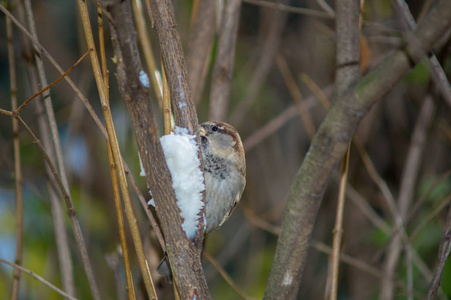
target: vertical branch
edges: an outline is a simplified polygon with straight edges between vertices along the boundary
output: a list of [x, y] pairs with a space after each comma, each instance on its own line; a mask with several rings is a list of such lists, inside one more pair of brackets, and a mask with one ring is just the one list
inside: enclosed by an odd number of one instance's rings
[[395, 284], [394, 280], [402, 248], [401, 230], [408, 215], [413, 199], [418, 172], [421, 165], [421, 157], [426, 144], [427, 134], [427, 128], [433, 115], [435, 106], [431, 97], [427, 97], [423, 104], [415, 126], [401, 178], [401, 185], [398, 200], [397, 208], [399, 220], [396, 220], [397, 227], [388, 247], [387, 254], [384, 264], [384, 275], [382, 279], [381, 288], [380, 299], [392, 299], [394, 292]]
[[[232, 113], [230, 117], [232, 123], [240, 123], [249, 111], [270, 71], [274, 61], [274, 57], [277, 53], [280, 42], [285, 25], [286, 12], [279, 10], [273, 10], [267, 35], [261, 40], [263, 43], [260, 48], [262, 49], [259, 55], [259, 58], [255, 69], [252, 75], [244, 96]], [[288, 4], [288, 0], [279, 0], [277, 4], [278, 5]]]
[[[352, 0], [337, 0], [336, 5], [336, 78], [333, 102], [338, 101], [350, 88], [356, 84], [361, 77], [360, 66], [360, 28], [359, 24], [360, 10], [359, 2]], [[337, 299], [338, 289], [338, 274], [343, 228], [342, 228], [346, 190], [350, 149], [350, 145], [348, 145], [348, 149], [342, 160], [342, 166], [339, 190], [335, 227], [333, 233], [333, 243], [332, 262], [329, 276], [331, 284], [329, 299], [332, 300]]]
[[[15, 189], [16, 193], [15, 197], [16, 203], [16, 256], [15, 263], [18, 265], [22, 265], [22, 251], [23, 215], [22, 179], [20, 151], [19, 130], [18, 122], [16, 119], [12, 119], [13, 133], [14, 160], [15, 174]], [[7, 42], [9, 67], [10, 84], [11, 106], [13, 111], [17, 109], [17, 96], [15, 63], [13, 39], [13, 33], [11, 21], [8, 17], [6, 20]], [[11, 299], [16, 300], [18, 299], [19, 284], [20, 278], [20, 270], [16, 268], [13, 275], [13, 285]]]
[[188, 74], [180, 38], [177, 27], [171, 2], [167, 0], [158, 1], [152, 0], [150, 1], [153, 19], [155, 23], [155, 27], [158, 37], [167, 77], [171, 93], [171, 98], [176, 125], [188, 129], [189, 134], [193, 134], [197, 135], [197, 114], [192, 99]]
[[337, 299], [338, 289], [339, 264], [340, 260], [341, 250], [341, 245], [343, 230], [343, 223], [344, 207], [346, 196], [346, 189], [348, 173], [349, 160], [350, 150], [350, 146], [348, 146], [348, 150], [344, 156], [342, 160], [341, 176], [340, 180], [339, 189], [339, 194], [337, 206], [336, 215], [335, 226], [333, 232], [333, 245], [331, 257], [331, 266], [329, 274], [330, 290], [329, 299], [333, 300]]
[[336, 77], [334, 93], [334, 101], [345, 94], [348, 90], [356, 84], [361, 77], [360, 66], [360, 43], [359, 16], [360, 9], [358, 1], [348, 0], [337, 0], [336, 5]]
[[117, 175], [117, 170], [112, 152], [111, 147], [109, 143], [107, 143], [108, 159], [110, 162], [110, 171], [113, 189], [114, 201], [116, 210], [119, 232], [122, 254], [123, 259], [124, 263], [125, 275], [127, 286], [126, 288], [128, 296], [128, 300], [132, 300], [136, 299], [135, 294], [132, 275], [131, 270], [128, 250], [125, 232], [124, 222], [123, 217], [123, 212], [120, 197], [119, 185]]
[[211, 51], [214, 39], [216, 27], [215, 22], [215, 1], [207, 0], [198, 0], [197, 5], [193, 8], [192, 19], [192, 25], [188, 45], [186, 56], [186, 60], [191, 86], [193, 102], [197, 104], [200, 102], [206, 79], [209, 64], [211, 56]]
[[139, 37], [139, 41], [143, 50], [144, 57], [150, 77], [154, 94], [161, 108], [162, 106], [162, 97], [160, 91], [160, 86], [157, 79], [157, 68], [155, 59], [150, 40], [150, 36], [146, 26], [141, 0], [132, 0], [132, 4], [133, 10], [135, 17], [135, 21], [137, 32]]
[[[112, 39], [117, 59], [117, 77], [121, 93], [128, 109], [146, 176], [146, 180], [152, 192], [156, 205], [156, 209], [166, 241], [167, 252], [175, 283], [182, 299], [191, 299], [195, 297], [203, 299], [211, 299], [200, 262], [203, 232], [203, 222], [200, 218], [199, 229], [193, 241], [189, 240], [181, 227], [182, 221], [172, 185], [172, 180], [164, 156], [159, 139], [159, 135], [153, 117], [152, 109], [148, 99], [148, 88], [139, 78], [139, 74], [143, 75], [136, 43], [136, 38], [131, 20], [131, 9], [128, 2], [110, 1], [105, 1], [106, 8], [111, 14]], [[159, 2], [151, 1], [152, 13], [159, 38], [166, 74], [171, 92], [172, 106], [177, 126], [187, 128], [190, 134], [197, 134], [197, 116], [191, 98], [185, 63], [183, 59], [180, 41], [176, 28], [171, 4], [167, 1]]]
[[216, 53], [212, 76], [212, 84], [210, 96], [210, 105], [209, 120], [226, 120], [228, 103], [231, 90], [231, 81], [233, 73], [233, 66], [238, 28], [241, 4], [241, 0], [230, 0], [226, 2], [224, 11], [223, 22], [221, 25], [219, 38]]

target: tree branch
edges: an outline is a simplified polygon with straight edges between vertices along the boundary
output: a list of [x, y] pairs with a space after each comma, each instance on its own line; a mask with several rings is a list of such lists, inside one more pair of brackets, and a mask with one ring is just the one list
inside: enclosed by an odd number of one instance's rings
[[231, 82], [233, 71], [233, 66], [235, 54], [235, 50], [239, 21], [241, 4], [241, 0], [230, 0], [225, 3], [223, 22], [221, 25], [219, 38], [215, 58], [215, 62], [212, 74], [212, 83], [210, 97], [210, 105], [209, 120], [226, 120], [229, 97], [231, 90]]
[[215, 19], [215, 2], [210, 0], [199, 0], [196, 10], [193, 9], [192, 20], [192, 25], [186, 56], [186, 61], [190, 78], [191, 87], [193, 100], [196, 104], [200, 102], [204, 87], [211, 55], [211, 51], [216, 30]]
[[[111, 13], [112, 40], [117, 60], [117, 77], [120, 89], [129, 113], [146, 175], [146, 180], [152, 192], [156, 205], [156, 209], [165, 238], [168, 256], [176, 285], [182, 299], [191, 299], [194, 295], [204, 300], [210, 297], [200, 261], [203, 233], [203, 219], [200, 219], [199, 229], [193, 241], [189, 240], [181, 227], [182, 221], [172, 185], [172, 180], [167, 166], [159, 139], [160, 139], [153, 117], [152, 109], [148, 97], [148, 87], [141, 82], [139, 78], [142, 68], [137, 47], [136, 35], [133, 26], [130, 4], [126, 1], [112, 1], [104, 1], [107, 10]], [[168, 8], [169, 3], [155, 3], [154, 0], [151, 4], [157, 32], [159, 36], [163, 59], [170, 86], [173, 109], [177, 125], [188, 129], [190, 134], [197, 134], [197, 115], [192, 103], [185, 63], [183, 59], [181, 48], [179, 39], [172, 14], [172, 7]], [[168, 17], [172, 22], [163, 19]]]

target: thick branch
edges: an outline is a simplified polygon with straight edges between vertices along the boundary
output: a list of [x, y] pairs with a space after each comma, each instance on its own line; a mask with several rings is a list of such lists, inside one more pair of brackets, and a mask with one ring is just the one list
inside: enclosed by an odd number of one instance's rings
[[183, 127], [188, 129], [190, 134], [197, 134], [197, 116], [195, 108], [192, 104], [192, 99], [190, 85], [180, 37], [178, 33], [172, 6], [170, 0], [150, 0], [153, 18], [154, 16], [155, 27], [158, 37], [171, 93], [171, 97], [174, 115], [177, 126]]
[[[336, 78], [333, 103], [348, 91], [352, 86], [356, 84], [361, 77], [360, 66], [360, 54], [359, 39], [360, 35], [359, 28], [359, 2], [352, 0], [336, 0]], [[337, 210], [334, 230], [333, 231], [333, 251], [331, 257], [331, 261], [329, 275], [330, 286], [329, 299], [337, 299], [338, 289], [339, 260], [341, 251], [343, 218], [346, 192], [346, 184], [348, 172], [349, 158], [350, 153], [348, 147], [348, 153], [343, 157], [339, 196], [337, 204]]]
[[[106, 6], [112, 17], [112, 38], [117, 60], [117, 75], [120, 89], [130, 115], [131, 120], [146, 175], [146, 179], [154, 197], [157, 212], [165, 238], [168, 255], [174, 278], [182, 299], [190, 299], [196, 295], [201, 299], [209, 299], [209, 295], [200, 260], [201, 243], [203, 232], [203, 224], [199, 224], [200, 229], [194, 240], [189, 240], [181, 227], [182, 219], [178, 208], [170, 174], [165, 161], [148, 96], [148, 88], [139, 79], [139, 75], [142, 69], [136, 42], [136, 36], [132, 21], [130, 4], [126, 1], [108, 1]], [[188, 129], [191, 134], [197, 132], [197, 117], [191, 102], [189, 87], [186, 75], [186, 66], [182, 71], [178, 70], [178, 76], [174, 71], [185, 61], [173, 58], [164, 60], [168, 72], [173, 101], [177, 124]], [[156, 24], [159, 24], [155, 13]], [[163, 58], [167, 55], [163, 52]], [[157, 4], [153, 3], [153, 8]]]
[[293, 183], [290, 197], [286, 208], [280, 237], [278, 243], [273, 267], [270, 274], [265, 292], [264, 299], [295, 299], [299, 287], [301, 275], [305, 266], [313, 227], [323, 194], [331, 173], [344, 154], [351, 139], [363, 117], [367, 114], [371, 107], [401, 79], [413, 65], [412, 53], [419, 44], [426, 53], [451, 25], [451, 0], [441, 0], [429, 13], [427, 17], [419, 26], [415, 33], [416, 41], [414, 46], [410, 39], [406, 41], [405, 46], [394, 52], [388, 57], [374, 70], [362, 79], [356, 87], [343, 96], [339, 96], [331, 108], [317, 133]]

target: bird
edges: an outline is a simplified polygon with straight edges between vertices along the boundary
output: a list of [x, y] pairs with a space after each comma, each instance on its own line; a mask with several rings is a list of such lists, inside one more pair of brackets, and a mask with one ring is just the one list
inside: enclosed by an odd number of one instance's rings
[[[206, 203], [206, 228], [204, 232], [204, 237], [221, 227], [230, 216], [240, 200], [246, 184], [246, 165], [244, 149], [240, 136], [234, 127], [224, 122], [214, 121], [209, 121], [199, 125], [200, 147], [204, 168]], [[166, 255], [157, 268], [158, 273], [171, 283], [171, 272], [167, 260]]]
[[206, 195], [206, 227], [205, 234], [209, 234], [219, 228], [230, 216], [241, 198], [246, 182], [246, 168], [244, 148], [239, 134], [232, 126], [224, 122], [214, 121], [209, 121], [199, 125], [199, 132], [201, 144], [200, 146], [204, 168]]

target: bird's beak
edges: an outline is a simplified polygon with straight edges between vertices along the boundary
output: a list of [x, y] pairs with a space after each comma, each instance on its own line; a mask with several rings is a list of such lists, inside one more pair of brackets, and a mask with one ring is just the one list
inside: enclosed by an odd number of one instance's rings
[[203, 126], [199, 126], [199, 135], [202, 136], [206, 136], [207, 134], [207, 132]]

